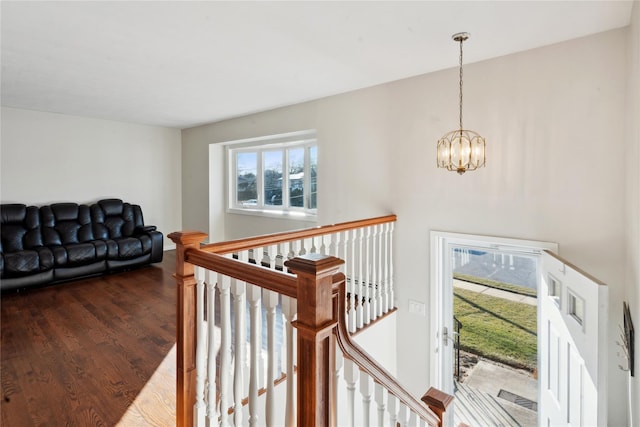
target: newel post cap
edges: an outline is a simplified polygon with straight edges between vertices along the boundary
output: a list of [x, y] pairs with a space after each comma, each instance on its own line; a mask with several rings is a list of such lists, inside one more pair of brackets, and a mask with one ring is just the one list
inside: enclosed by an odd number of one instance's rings
[[338, 258], [333, 256], [324, 255], [312, 253], [299, 256], [285, 262], [284, 265], [295, 273], [322, 277], [326, 275], [332, 274], [338, 270], [340, 266], [344, 264], [344, 260]]
[[196, 245], [200, 243], [205, 240], [208, 236], [208, 234], [198, 231], [188, 230], [186, 231], [178, 231], [170, 233], [167, 237], [173, 241], [177, 245], [185, 246]]
[[422, 396], [421, 400], [431, 408], [432, 410], [436, 409], [442, 412], [446, 411], [447, 408], [453, 400], [454, 398], [453, 396], [431, 386], [428, 391]]

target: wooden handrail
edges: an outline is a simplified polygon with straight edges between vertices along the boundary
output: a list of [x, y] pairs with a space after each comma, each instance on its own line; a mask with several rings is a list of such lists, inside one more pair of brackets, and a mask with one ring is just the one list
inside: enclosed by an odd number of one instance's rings
[[297, 281], [296, 276], [274, 270], [225, 257], [215, 253], [205, 252], [199, 249], [192, 248], [185, 251], [185, 261], [242, 281], [273, 291], [292, 298], [297, 298]]
[[236, 240], [208, 244], [201, 247], [202, 250], [219, 254], [227, 254], [260, 247], [283, 243], [294, 240], [298, 240], [353, 229], [397, 221], [397, 215], [388, 215], [364, 220], [359, 220], [293, 231], [271, 234]]
[[[391, 394], [395, 396], [431, 426], [437, 426], [441, 425], [442, 421], [435, 412], [425, 406], [423, 402], [408, 392], [398, 383], [394, 377], [378, 364], [358, 345], [351, 340], [347, 327], [346, 318], [346, 291], [345, 276], [341, 273], [334, 274], [333, 289], [333, 298], [334, 314], [337, 318], [337, 326], [334, 330], [334, 334], [338, 345], [342, 351], [345, 358], [351, 359], [359, 368], [365, 371], [376, 382], [383, 385]], [[446, 406], [450, 403], [451, 399], [447, 399]], [[452, 397], [443, 392], [443, 396]]]

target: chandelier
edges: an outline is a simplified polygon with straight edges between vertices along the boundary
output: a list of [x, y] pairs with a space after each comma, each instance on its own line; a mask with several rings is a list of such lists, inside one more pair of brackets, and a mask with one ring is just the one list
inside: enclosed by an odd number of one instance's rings
[[465, 32], [457, 33], [452, 36], [453, 40], [460, 43], [459, 70], [459, 129], [449, 132], [439, 139], [437, 146], [437, 166], [451, 171], [455, 171], [461, 175], [468, 171], [472, 171], [485, 166], [486, 155], [485, 151], [486, 147], [485, 139], [474, 131], [463, 129], [463, 70], [462, 66], [463, 60], [463, 42], [468, 39], [470, 35]]

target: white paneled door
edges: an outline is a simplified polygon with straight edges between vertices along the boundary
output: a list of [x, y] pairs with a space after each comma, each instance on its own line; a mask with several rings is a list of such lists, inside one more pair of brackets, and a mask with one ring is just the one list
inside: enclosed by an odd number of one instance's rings
[[607, 425], [607, 373], [605, 341], [608, 315], [608, 290], [606, 285], [549, 251], [544, 251], [541, 256], [540, 283], [538, 298], [540, 320], [539, 329], [539, 426], [602, 426]]

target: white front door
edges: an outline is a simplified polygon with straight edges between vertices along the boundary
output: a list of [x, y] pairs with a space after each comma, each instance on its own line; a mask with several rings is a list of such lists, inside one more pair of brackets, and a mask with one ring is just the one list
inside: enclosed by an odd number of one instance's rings
[[558, 426], [562, 425], [581, 426], [607, 426], [607, 375], [605, 339], [608, 319], [608, 291], [606, 285], [575, 267], [550, 251], [544, 251], [542, 255], [540, 285], [538, 296], [539, 314], [539, 422], [540, 426]]
[[[430, 373], [431, 385], [450, 394], [454, 394], [453, 365], [453, 271], [454, 267], [452, 256], [455, 248], [466, 247], [491, 251], [497, 251], [509, 254], [518, 254], [538, 258], [543, 250], [557, 250], [558, 245], [554, 243], [524, 240], [500, 237], [473, 235], [436, 231], [430, 231], [431, 247], [431, 288], [430, 303], [431, 327], [430, 331], [432, 355], [430, 362]], [[447, 411], [447, 416], [452, 417], [455, 407], [455, 400], [453, 411]], [[448, 424], [453, 425], [453, 417]]]

